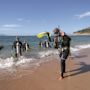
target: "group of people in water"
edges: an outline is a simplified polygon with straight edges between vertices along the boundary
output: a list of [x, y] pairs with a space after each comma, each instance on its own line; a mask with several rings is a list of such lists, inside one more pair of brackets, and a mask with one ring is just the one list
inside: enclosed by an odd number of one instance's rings
[[43, 41], [44, 42], [40, 41], [39, 43], [39, 46], [42, 48], [51, 48], [50, 42], [47, 40]]
[[[55, 49], [58, 49], [59, 53], [60, 60], [61, 66], [61, 71], [60, 76], [61, 74], [60, 79], [63, 79], [64, 78], [65, 68], [66, 65], [65, 64], [66, 59], [67, 59], [70, 54], [70, 44], [71, 38], [66, 34], [64, 33], [66, 32], [60, 32], [62, 31], [58, 28], [56, 28], [53, 30], [54, 36], [53, 41], [53, 45]], [[29, 44], [25, 41], [22, 45], [22, 43], [17, 36], [16, 39], [13, 44], [13, 48], [15, 49], [15, 57], [21, 56], [22, 54], [22, 49], [23, 47], [23, 51], [27, 51], [29, 48]], [[43, 42], [40, 41], [39, 44], [40, 47], [50, 48], [51, 47], [50, 42], [51, 41], [48, 41], [51, 40], [49, 36], [49, 38], [50, 39], [48, 40], [46, 40]]]
[[30, 49], [29, 44], [25, 41], [22, 43], [19, 39], [19, 37], [16, 37], [16, 40], [13, 42], [12, 49], [14, 49], [15, 53], [15, 57], [18, 57], [22, 55], [22, 51], [25, 52], [23, 51], [28, 51]]

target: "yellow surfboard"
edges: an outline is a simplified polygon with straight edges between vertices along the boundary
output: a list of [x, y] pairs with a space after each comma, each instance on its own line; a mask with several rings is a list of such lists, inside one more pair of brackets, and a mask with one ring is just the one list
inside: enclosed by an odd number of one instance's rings
[[36, 35], [38, 36], [36, 37], [41, 38], [47, 34], [47, 32], [43, 32]]

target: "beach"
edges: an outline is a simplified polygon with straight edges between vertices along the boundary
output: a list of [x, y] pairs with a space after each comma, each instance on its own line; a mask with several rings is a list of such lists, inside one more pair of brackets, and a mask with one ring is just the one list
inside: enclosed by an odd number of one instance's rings
[[0, 90], [89, 90], [90, 88], [89, 82], [90, 80], [90, 60], [89, 62], [90, 57], [89, 52], [90, 54], [90, 49], [85, 49], [83, 50], [76, 56], [72, 58], [69, 58], [66, 62], [66, 72], [64, 76], [65, 78], [61, 80], [59, 80], [60, 74], [60, 62], [57, 57], [53, 56], [48, 58], [53, 59], [51, 60], [43, 63], [42, 62], [38, 68], [34, 69], [34, 70], [31, 74], [31, 69], [29, 72], [29, 67], [27, 71], [21, 70], [23, 71], [18, 71], [16, 74], [16, 78], [12, 78], [8, 77], [8, 76], [3, 79], [0, 79]]
[[89, 6], [90, 0], [82, 0], [82, 4], [80, 0], [5, 0], [1, 0], [0, 5], [0, 59], [0, 90], [90, 90], [90, 84], [89, 86], [90, 76], [90, 10], [89, 12], [90, 4]]

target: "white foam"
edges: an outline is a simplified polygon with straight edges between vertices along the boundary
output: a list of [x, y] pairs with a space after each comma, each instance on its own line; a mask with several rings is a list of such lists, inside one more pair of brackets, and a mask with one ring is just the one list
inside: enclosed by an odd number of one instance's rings
[[18, 65], [26, 63], [31, 63], [29, 62], [36, 60], [33, 58], [27, 58], [22, 56], [22, 58], [21, 56], [18, 60], [18, 62], [16, 62], [16, 65]]
[[71, 49], [71, 52], [75, 52], [79, 51], [83, 49], [90, 48], [90, 44], [86, 44], [88, 45], [77, 45], [74, 47], [69, 48]]
[[[72, 54], [77, 54], [78, 54], [80, 50], [88, 48], [90, 48], [90, 44], [86, 44], [88, 45], [76, 45], [75, 47], [71, 47], [70, 49]], [[39, 52], [40, 59], [41, 58], [42, 58], [52, 55], [58, 55], [59, 54], [57, 49], [55, 50], [50, 50]], [[76, 52], [77, 52], [78, 53], [76, 53]]]
[[76, 47], [80, 49], [83, 49], [90, 48], [90, 44], [85, 44], [87, 45], [77, 45]]
[[39, 53], [40, 58], [42, 58], [52, 55], [54, 55], [58, 54], [58, 50], [49, 50], [40, 52]]
[[79, 51], [85, 49], [90, 48], [90, 44], [86, 44], [88, 45], [76, 45], [75, 47], [71, 47], [70, 50], [71, 50], [71, 54], [73, 57], [78, 56], [78, 54], [81, 52]]
[[[14, 65], [18, 66], [23, 64], [30, 63], [33, 61], [38, 60], [34, 58], [28, 58], [21, 56], [23, 57], [18, 58], [17, 62], [16, 60], [15, 62], [15, 58], [12, 57], [4, 59], [2, 58], [0, 58], [0, 67], [1, 69], [10, 68], [11, 66], [11, 69], [13, 65]], [[59, 54], [57, 49], [53, 49], [55, 50], [48, 50], [40, 52], [38, 52], [39, 57], [42, 58], [47, 57], [51, 55], [58, 55]], [[71, 49], [72, 56], [73, 55], [75, 55], [79, 53], [79, 50], [86, 49], [86, 48], [90, 48], [90, 44], [86, 44], [88, 45], [78, 45], [74, 47], [69, 48]], [[37, 63], [37, 67], [38, 65], [40, 63]]]
[[[71, 54], [74, 55], [78, 55], [80, 50], [88, 48], [90, 48], [90, 44], [86, 44], [88, 45], [77, 45], [73, 47], [70, 48]], [[39, 52], [40, 59], [41, 58], [42, 58], [52, 55], [58, 55], [59, 53], [57, 49], [55, 50], [50, 50]]]
[[0, 68], [5, 68], [10, 67], [14, 64], [14, 60], [12, 56], [11, 58], [8, 58], [4, 59], [0, 58]]
[[16, 59], [12, 57], [4, 59], [0, 58], [0, 68], [3, 69], [13, 67], [11, 66], [16, 65], [17, 66], [22, 64], [31, 62], [31, 61], [36, 59], [32, 58], [26, 58], [22, 56], [23, 57], [18, 58], [18, 60], [16, 60]]

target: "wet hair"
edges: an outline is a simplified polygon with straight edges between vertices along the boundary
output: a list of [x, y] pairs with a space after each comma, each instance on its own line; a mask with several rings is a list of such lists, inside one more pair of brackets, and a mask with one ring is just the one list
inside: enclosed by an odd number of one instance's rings
[[61, 36], [60, 29], [59, 28], [55, 28], [53, 31], [54, 33], [55, 38], [56, 37]]
[[53, 31], [55, 35], [56, 34], [60, 33], [60, 29], [59, 28], [55, 28]]

